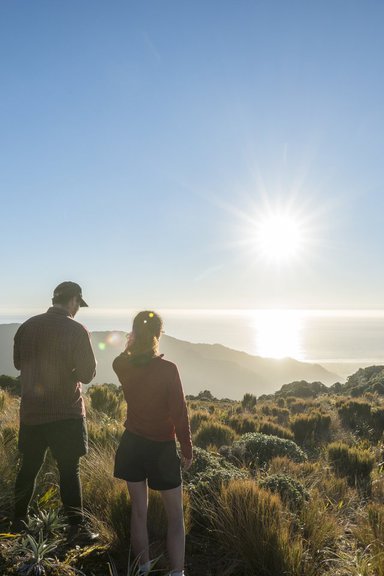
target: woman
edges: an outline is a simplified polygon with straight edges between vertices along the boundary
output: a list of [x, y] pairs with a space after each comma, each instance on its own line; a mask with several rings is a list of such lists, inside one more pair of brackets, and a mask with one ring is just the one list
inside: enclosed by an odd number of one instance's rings
[[[132, 330], [125, 351], [114, 360], [113, 367], [121, 383], [128, 406], [124, 432], [116, 454], [114, 476], [126, 480], [131, 500], [131, 546], [134, 554], [140, 558], [140, 575], [148, 574], [150, 570], [149, 549], [147, 527], [148, 486], [152, 489], [160, 491], [168, 518], [167, 539], [167, 546], [172, 576], [184, 576], [185, 533], [183, 511], [183, 497], [180, 461], [185, 471], [192, 465], [192, 445], [188, 414], [182, 386], [176, 365], [164, 359], [158, 352], [159, 339], [162, 332], [162, 320], [154, 311], [142, 311], [134, 318]], [[179, 441], [181, 449], [181, 460], [177, 454], [175, 436]]]

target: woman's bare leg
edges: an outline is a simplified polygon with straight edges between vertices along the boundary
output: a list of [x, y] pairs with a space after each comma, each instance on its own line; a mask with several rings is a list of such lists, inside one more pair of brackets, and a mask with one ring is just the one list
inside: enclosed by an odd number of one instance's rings
[[147, 526], [148, 496], [148, 489], [146, 480], [139, 482], [127, 482], [129, 492], [131, 501], [131, 545], [134, 556], [139, 558], [140, 564], [143, 564], [149, 561], [149, 548]]
[[185, 551], [185, 531], [183, 509], [183, 495], [182, 486], [173, 489], [161, 491], [162, 498], [168, 518], [167, 539], [167, 547], [171, 569], [175, 571], [181, 571], [184, 569]]

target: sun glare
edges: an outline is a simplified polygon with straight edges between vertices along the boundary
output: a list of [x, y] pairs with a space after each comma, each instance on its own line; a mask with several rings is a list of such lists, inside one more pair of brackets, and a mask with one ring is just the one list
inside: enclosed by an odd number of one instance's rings
[[302, 344], [303, 332], [303, 319], [299, 312], [292, 310], [266, 310], [257, 312], [253, 319], [253, 326], [255, 333], [256, 354], [260, 356], [278, 359], [288, 357], [303, 361], [304, 355]]
[[273, 263], [287, 263], [299, 257], [304, 246], [304, 234], [302, 226], [299, 219], [293, 215], [276, 213], [263, 216], [256, 224], [255, 243], [255, 247], [261, 258], [266, 261]]

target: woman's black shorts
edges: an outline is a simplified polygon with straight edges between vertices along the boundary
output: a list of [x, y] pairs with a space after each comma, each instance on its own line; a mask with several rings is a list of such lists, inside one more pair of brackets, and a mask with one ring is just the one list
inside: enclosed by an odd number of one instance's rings
[[143, 481], [148, 479], [148, 486], [154, 490], [168, 490], [180, 486], [181, 480], [180, 459], [177, 453], [175, 440], [165, 441], [153, 441], [125, 430], [122, 436], [117, 450], [115, 459], [114, 476], [118, 478], [133, 482]]

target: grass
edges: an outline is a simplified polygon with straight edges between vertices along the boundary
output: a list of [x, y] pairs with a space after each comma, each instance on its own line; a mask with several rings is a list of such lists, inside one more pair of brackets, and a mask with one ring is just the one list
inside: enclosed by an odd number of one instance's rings
[[[189, 473], [184, 475], [184, 501], [186, 532], [186, 567], [188, 576], [348, 576], [384, 576], [384, 483], [382, 479], [384, 452], [382, 430], [384, 403], [380, 396], [371, 393], [359, 400], [326, 395], [302, 399], [289, 396], [255, 400], [251, 395], [240, 402], [216, 402], [207, 393], [188, 402], [194, 444], [206, 449], [197, 450], [194, 465]], [[137, 566], [129, 551], [131, 504], [125, 483], [113, 478], [114, 454], [123, 429], [125, 408], [119, 390], [107, 384], [99, 388], [93, 387], [86, 396], [90, 445], [89, 453], [80, 461], [84, 503], [88, 519], [101, 535], [99, 545], [85, 549], [62, 550], [60, 523], [55, 520], [55, 514], [61, 514], [57, 469], [49, 451], [38, 479], [33, 508], [32, 539], [0, 537], [0, 574], [10, 576], [23, 566], [37, 572], [40, 563], [48, 576], [83, 574], [89, 576], [135, 576]], [[12, 512], [12, 494], [19, 457], [17, 446], [19, 399], [0, 388], [0, 531], [6, 534]], [[165, 574], [168, 565], [165, 551], [166, 519], [160, 495], [150, 490], [148, 520], [152, 558], [158, 558], [153, 574]], [[300, 447], [291, 441], [292, 434]]]

